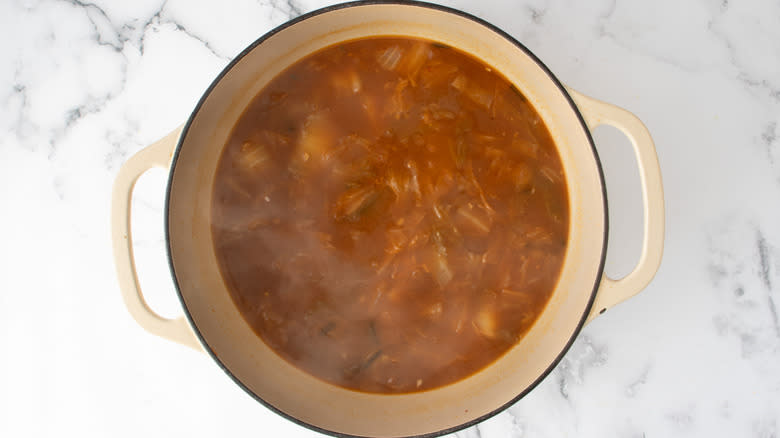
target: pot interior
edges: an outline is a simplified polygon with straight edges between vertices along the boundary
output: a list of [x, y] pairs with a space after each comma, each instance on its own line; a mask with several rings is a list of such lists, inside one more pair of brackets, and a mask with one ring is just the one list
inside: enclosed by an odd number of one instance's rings
[[[169, 186], [168, 215], [169, 252], [179, 293], [197, 333], [216, 359], [244, 388], [283, 414], [325, 431], [351, 435], [392, 437], [435, 433], [463, 425], [490, 414], [525, 392], [549, 371], [573, 339], [587, 314], [601, 274], [606, 230], [605, 201], [598, 161], [583, 123], [562, 88], [538, 62], [510, 39], [468, 16], [438, 8], [406, 4], [367, 4], [329, 10], [295, 22], [266, 37], [231, 64], [202, 100], [185, 129], [174, 163]], [[518, 344], [487, 368], [459, 382], [426, 392], [396, 395], [362, 393], [331, 385], [293, 367], [271, 350], [241, 317], [220, 275], [212, 243], [210, 216], [212, 190], [217, 161], [235, 123], [255, 95], [282, 70], [303, 57], [329, 45], [370, 36], [409, 36], [437, 41], [467, 52], [500, 71], [531, 101], [546, 124], [558, 148], [567, 179], [570, 207], [570, 225], [568, 245], [560, 280], [550, 300], [534, 326]]]

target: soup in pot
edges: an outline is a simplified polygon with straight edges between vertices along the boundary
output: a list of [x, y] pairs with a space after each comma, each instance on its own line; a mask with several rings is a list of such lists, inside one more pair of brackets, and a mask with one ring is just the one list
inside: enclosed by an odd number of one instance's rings
[[225, 284], [243, 317], [265, 343], [288, 362], [320, 379], [354, 390], [383, 393], [403, 393], [431, 389], [463, 379], [491, 363], [519, 342], [541, 313], [556, 286], [566, 250], [569, 222], [566, 182], [558, 152], [541, 118], [522, 94], [498, 72], [473, 57], [445, 45], [416, 39], [370, 38], [327, 47], [293, 64], [262, 89], [237, 122], [218, 162], [211, 208], [213, 243]]

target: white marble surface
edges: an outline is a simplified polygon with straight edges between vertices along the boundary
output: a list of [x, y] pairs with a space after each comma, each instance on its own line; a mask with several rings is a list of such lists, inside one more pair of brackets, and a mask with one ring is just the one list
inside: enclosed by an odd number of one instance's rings
[[[667, 229], [664, 263], [652, 284], [639, 296], [613, 309], [587, 326], [557, 369], [528, 396], [504, 412], [456, 437], [777, 437], [780, 433], [780, 48], [780, 2], [767, 0], [561, 1], [471, 1], [459, 0], [446, 3], [494, 22], [531, 48], [563, 81], [581, 91], [629, 109], [645, 121], [655, 138], [666, 187]], [[123, 160], [185, 120], [198, 98], [219, 70], [247, 44], [290, 17], [326, 5], [318, 0], [160, 1], [7, 0], [0, 3], [0, 369], [0, 436], [226, 436], [317, 436], [270, 412], [239, 389], [205, 356], [146, 334], [133, 322], [121, 302], [111, 258], [109, 212], [111, 182]], [[638, 182], [626, 140], [607, 128], [595, 133], [606, 166], [612, 223], [607, 272], [626, 273], [636, 259], [640, 232]], [[141, 280], [155, 307], [172, 316], [179, 312], [164, 256], [162, 222], [164, 171], [148, 173], [139, 184], [134, 216]]]

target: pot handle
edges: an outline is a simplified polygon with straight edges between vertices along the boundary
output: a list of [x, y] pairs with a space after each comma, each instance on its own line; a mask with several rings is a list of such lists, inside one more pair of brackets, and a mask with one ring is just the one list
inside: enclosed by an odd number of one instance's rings
[[149, 307], [141, 292], [135, 265], [130, 222], [131, 216], [131, 203], [134, 186], [141, 175], [153, 167], [168, 168], [175, 148], [183, 127], [179, 127], [163, 138], [133, 155], [120, 169], [113, 185], [112, 204], [112, 236], [115, 262], [120, 288], [124, 302], [129, 312], [139, 325], [152, 334], [174, 341], [197, 350], [202, 348], [184, 317], [169, 319], [161, 317]]
[[642, 192], [644, 213], [643, 218], [644, 232], [641, 256], [633, 271], [621, 279], [615, 281], [604, 274], [588, 318], [588, 322], [611, 307], [635, 295], [647, 286], [659, 269], [663, 251], [665, 222], [663, 189], [660, 168], [653, 140], [644, 124], [633, 114], [621, 108], [586, 96], [569, 88], [567, 90], [575, 102], [590, 129], [603, 125], [610, 125], [620, 130], [631, 141], [636, 157]]

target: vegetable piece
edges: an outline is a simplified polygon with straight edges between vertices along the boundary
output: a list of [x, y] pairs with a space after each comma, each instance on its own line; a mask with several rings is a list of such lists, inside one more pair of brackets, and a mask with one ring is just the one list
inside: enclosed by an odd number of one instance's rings
[[511, 175], [511, 180], [515, 190], [519, 193], [525, 192], [531, 189], [533, 185], [534, 175], [533, 167], [525, 163], [521, 163], [513, 169]]
[[325, 154], [325, 158], [329, 160], [335, 158], [345, 162], [350, 163], [361, 159], [371, 152], [371, 142], [356, 134], [351, 134], [340, 138], [337, 142], [337, 146], [332, 149]]
[[236, 163], [240, 168], [246, 172], [255, 172], [264, 166], [270, 159], [270, 155], [264, 146], [258, 143], [251, 141], [246, 141], [242, 143], [236, 158]]
[[454, 112], [442, 107], [435, 103], [430, 103], [432, 104], [425, 105], [421, 113], [421, 119], [427, 126], [437, 130], [441, 129], [444, 126], [450, 126], [443, 123], [437, 123], [435, 122], [454, 120], [458, 117]]
[[563, 202], [566, 202], [558, 197], [552, 196], [548, 196], [545, 201], [545, 204], [547, 212], [555, 223], [562, 223], [563, 219], [565, 215], [565, 209]]
[[351, 86], [351, 89], [353, 93], [357, 93], [361, 91], [362, 87], [362, 82], [359, 75], [358, 75], [356, 71], [352, 70], [350, 73], [349, 77], [349, 81]]
[[490, 215], [485, 211], [483, 207], [471, 204], [467, 204], [458, 208], [455, 214], [456, 220], [456, 224], [460, 230], [470, 234], [475, 234], [484, 235], [490, 233], [491, 220]]
[[433, 273], [432, 271], [433, 276], [440, 288], [443, 288], [453, 279], [454, 275], [451, 269], [448, 264], [446, 257], [442, 254], [437, 252], [434, 260]]
[[386, 179], [386, 183], [391, 190], [397, 195], [395, 196], [400, 196], [404, 187], [405, 187], [405, 183], [402, 183], [400, 179], [401, 175], [392, 172], [388, 172]]
[[298, 147], [295, 158], [300, 162], [304, 163], [312, 163], [319, 162], [325, 154], [332, 146], [335, 142], [337, 136], [336, 127], [331, 121], [327, 112], [322, 111], [308, 116], [301, 131]]
[[305, 120], [310, 115], [315, 114], [318, 110], [318, 106], [312, 99], [308, 98], [306, 100], [286, 99], [284, 106], [285, 114], [289, 123], [288, 128], [288, 132], [293, 135], [298, 129], [298, 125], [301, 120]]
[[437, 222], [430, 233], [429, 242], [437, 253], [446, 258], [449, 254], [449, 248], [455, 248], [457, 250], [460, 246], [462, 242], [462, 237], [457, 229], [453, 224], [448, 214], [446, 216], [442, 216], [442, 219], [435, 221]]
[[378, 57], [378, 63], [383, 69], [396, 72], [403, 77], [409, 80], [414, 84], [416, 83], [416, 78], [420, 70], [432, 54], [429, 43], [420, 41], [416, 41], [407, 49], [403, 49], [396, 45], [389, 47], [380, 53]]
[[477, 333], [489, 338], [495, 338], [497, 331], [497, 317], [495, 308], [492, 306], [484, 306], [478, 311], [473, 320], [472, 323]]
[[415, 41], [412, 45], [403, 55], [397, 68], [397, 71], [409, 79], [413, 85], [415, 85], [417, 76], [420, 70], [432, 54], [429, 43], [421, 41]]
[[323, 61], [317, 60], [309, 60], [306, 65], [307, 68], [312, 71], [316, 72], [320, 72], [324, 70], [328, 67]]
[[371, 154], [371, 143], [355, 134], [340, 138], [336, 147], [327, 152], [323, 158], [329, 168], [329, 180], [338, 185], [344, 184], [348, 187], [355, 187], [373, 183], [376, 178], [377, 171], [376, 167], [377, 161], [382, 162]]
[[435, 229], [431, 234], [430, 239], [431, 237], [431, 243], [438, 256], [447, 257], [447, 251], [446, 247], [444, 243], [444, 238], [440, 230]]
[[[420, 112], [420, 119], [423, 123], [424, 127], [441, 134], [437, 135], [446, 135], [449, 140], [451, 138], [453, 123], [459, 116], [452, 110], [442, 107], [437, 104], [433, 103], [423, 106]], [[430, 142], [426, 145], [430, 146], [435, 145]]]
[[408, 241], [408, 238], [403, 229], [399, 228], [393, 228], [388, 230], [386, 235], [388, 247], [387, 245], [386, 251], [391, 254], [395, 254], [401, 251], [405, 245]]
[[531, 243], [537, 246], [542, 246], [549, 245], [553, 243], [553, 232], [543, 227], [537, 226], [527, 231], [524, 236], [525, 240], [529, 243]]
[[[384, 294], [385, 288], [384, 286], [377, 286], [375, 293], [374, 298], [371, 302], [370, 307], [372, 311], [376, 309]], [[372, 320], [372, 328], [374, 336], [378, 339], [376, 324], [376, 320]]]
[[330, 249], [334, 249], [335, 247], [333, 243], [333, 236], [330, 234], [322, 232], [316, 232], [315, 234], [317, 237], [320, 245], [324, 248]]
[[552, 261], [555, 257], [548, 251], [550, 250], [536, 248], [529, 251], [526, 272], [527, 274], [525, 280], [527, 285], [531, 285], [545, 278], [549, 275]]
[[274, 91], [268, 93], [264, 98], [259, 108], [260, 112], [263, 112], [275, 109], [282, 103], [284, 103], [288, 95], [288, 93], [280, 91]]
[[465, 171], [464, 174], [466, 178], [471, 184], [476, 191], [483, 206], [490, 215], [495, 215], [495, 211], [490, 205], [487, 201], [486, 197], [482, 188], [473, 172], [473, 167], [469, 164], [469, 165], [465, 167]]
[[453, 323], [453, 331], [456, 333], [460, 333], [463, 329], [468, 319], [468, 306], [462, 303], [455, 305], [453, 313], [455, 317], [454, 316]]
[[366, 186], [347, 190], [337, 201], [335, 215], [336, 219], [341, 220], [345, 220], [353, 222], [359, 219], [361, 214], [365, 212], [379, 197], [379, 191], [376, 187], [370, 186]]
[[393, 201], [394, 196], [391, 190], [385, 186], [368, 185], [351, 188], [347, 190], [340, 196], [336, 202], [334, 210], [334, 218], [339, 221], [353, 222], [357, 222], [370, 214], [380, 206], [385, 208]]
[[433, 319], [437, 319], [441, 317], [443, 309], [443, 306], [442, 302], [438, 302], [426, 309], [425, 314], [428, 318]]
[[359, 74], [353, 69], [349, 69], [342, 71], [337, 71], [331, 74], [330, 81], [333, 88], [339, 91], [351, 94], [356, 94], [360, 92], [362, 88], [362, 81]]
[[490, 144], [495, 142], [500, 138], [497, 136], [483, 133], [475, 132], [471, 135], [476, 143], [481, 145]]
[[506, 288], [501, 290], [501, 294], [500, 294], [502, 305], [507, 306], [507, 305], [515, 307], [528, 308], [533, 307], [534, 300], [532, 295], [528, 292], [524, 291], [507, 289]]
[[372, 365], [379, 357], [383, 354], [381, 349], [379, 349], [365, 357], [360, 363], [352, 366], [344, 370], [344, 377], [348, 379], [352, 379]]
[[432, 112], [432, 117], [436, 120], [454, 120], [456, 117], [455, 113], [451, 111], [441, 109], [437, 109]]
[[468, 153], [469, 147], [469, 143], [465, 136], [466, 135], [458, 135], [453, 146], [453, 156], [457, 170], [462, 170], [466, 161]]
[[562, 179], [558, 172], [547, 166], [543, 166], [539, 172], [541, 176], [547, 179], [550, 183], [555, 184]]
[[464, 75], [460, 73], [451, 83], [452, 86], [474, 102], [486, 109], [490, 109], [491, 106], [494, 100], [494, 92], [484, 89], [478, 84], [471, 81]]
[[365, 93], [359, 94], [361, 101], [361, 106], [367, 119], [374, 130], [377, 130], [379, 126], [380, 116], [377, 103], [376, 105], [375, 97], [369, 94]]
[[[511, 143], [511, 147], [527, 157], [534, 159], [538, 158], [539, 148], [539, 144], [530, 132], [521, 135], [520, 132], [515, 132]], [[519, 127], [527, 127], [526, 123], [518, 124]]]
[[437, 180], [431, 182], [430, 195], [430, 199], [432, 199], [435, 205], [445, 205], [443, 199], [453, 192], [455, 185], [455, 177], [453, 172], [448, 169], [443, 169], [436, 179]]
[[510, 159], [507, 153], [504, 149], [486, 145], [481, 148], [485, 156], [485, 157], [490, 159], [490, 171], [497, 171], [506, 166]]
[[467, 87], [468, 83], [468, 80], [465, 75], [461, 74], [460, 73], [451, 83], [451, 85], [459, 91], [463, 92]]
[[244, 198], [248, 200], [252, 198], [252, 194], [247, 189], [243, 187], [240, 181], [234, 178], [225, 178], [225, 185], [229, 187], [233, 193], [237, 194]]
[[406, 97], [405, 91], [409, 85], [409, 81], [406, 79], [401, 79], [396, 82], [392, 97], [388, 101], [386, 109], [386, 113], [393, 116], [397, 120], [407, 113], [411, 106], [411, 102]]
[[428, 128], [438, 131], [442, 128], [441, 124], [436, 122], [432, 116], [431, 112], [426, 109], [421, 112], [421, 120], [425, 125]]
[[378, 57], [378, 63], [383, 69], [393, 71], [397, 66], [401, 58], [402, 50], [398, 45], [394, 45], [382, 51]]
[[453, 76], [458, 72], [458, 68], [454, 64], [446, 63], [434, 59], [424, 65], [419, 72], [420, 86], [425, 89], [430, 89], [451, 82]]
[[407, 180], [407, 184], [404, 190], [414, 193], [417, 197], [418, 200], [420, 200], [422, 196], [420, 189], [418, 173], [417, 167], [413, 160], [406, 160], [405, 166], [409, 171], [411, 177]]

